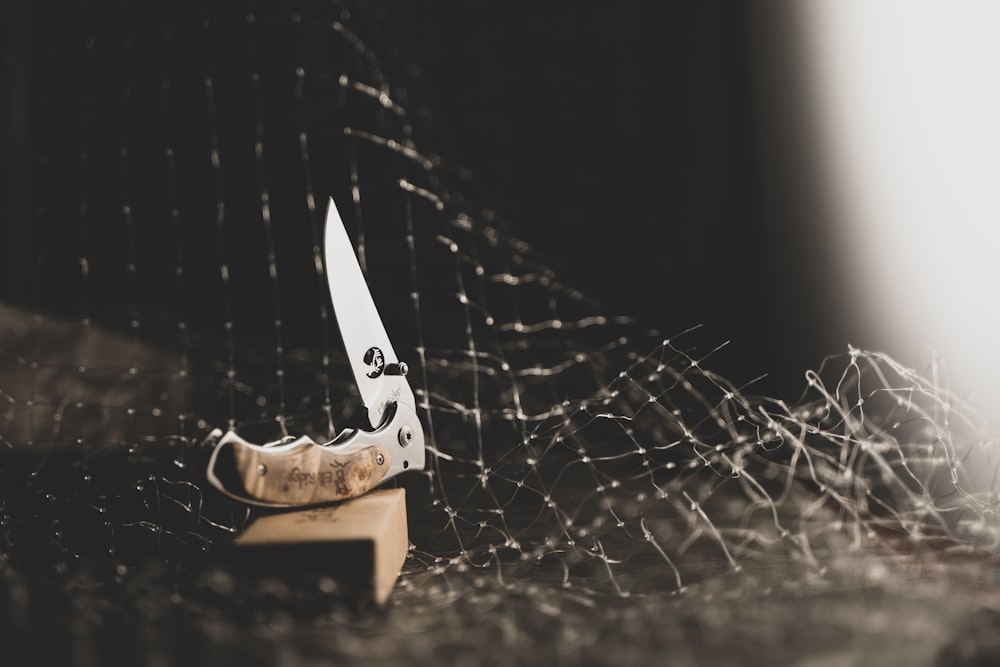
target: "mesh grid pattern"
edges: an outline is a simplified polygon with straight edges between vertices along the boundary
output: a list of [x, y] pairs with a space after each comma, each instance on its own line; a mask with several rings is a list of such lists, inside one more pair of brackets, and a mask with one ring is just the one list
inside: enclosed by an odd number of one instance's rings
[[[669, 338], [642, 328], [565, 284], [497, 214], [464, 199], [458, 172], [424, 145], [407, 93], [384, 79], [377, 56], [358, 35], [367, 9], [304, 2], [295, 8], [213, 6], [203, 14], [81, 11], [54, 31], [32, 33], [34, 155], [28, 247], [10, 254], [0, 315], [0, 548], [7, 600], [23, 600], [30, 576], [83, 592], [117, 581], [133, 600], [148, 568], [165, 566], [176, 576], [193, 558], [231, 540], [253, 518], [250, 511], [219, 496], [205, 485], [204, 465], [219, 432], [232, 428], [253, 441], [303, 434], [322, 440], [356, 421], [360, 407], [327, 300], [319, 243], [325, 197], [337, 199], [395, 346], [408, 364], [430, 445], [428, 469], [398, 479], [408, 490], [412, 546], [396, 599], [423, 609], [503, 606], [496, 595], [531, 598], [530, 612], [543, 627], [550, 611], [606, 599], [687, 592], [692, 584], [753, 585], [762, 554], [776, 554], [790, 581], [823, 579], [840, 553], [879, 547], [990, 553], [997, 545], [997, 469], [993, 436], [940, 385], [878, 353], [852, 349], [807, 374], [803, 395], [789, 400], [766, 399], [710, 370], [715, 344], [698, 328]], [[152, 588], [194, 606], [240, 608], [240, 592], [218, 571], [186, 587], [161, 583]], [[276, 587], [253, 597], [315, 601]], [[360, 633], [338, 636], [347, 655]]]

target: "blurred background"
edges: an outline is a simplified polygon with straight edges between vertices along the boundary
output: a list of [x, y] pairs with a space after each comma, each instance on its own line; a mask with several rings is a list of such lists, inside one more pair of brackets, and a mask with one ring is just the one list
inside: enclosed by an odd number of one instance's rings
[[992, 82], [1000, 53], [990, 30], [1000, 22], [1000, 6], [981, 0], [808, 3], [790, 0], [762, 2], [616, 3], [613, 10], [587, 2], [522, 3], [446, 0], [423, 6], [388, 2], [383, 46], [392, 64], [415, 78], [452, 156], [470, 169], [473, 187], [535, 244], [566, 279], [668, 334], [701, 323], [706, 336], [733, 342], [716, 367], [739, 381], [769, 373], [760, 390], [794, 397], [805, 371], [850, 345], [885, 351], [926, 373], [936, 358], [956, 392], [995, 418], [1000, 396], [994, 377], [1000, 374], [1000, 305], [991, 290], [1000, 283], [997, 185], [1000, 181], [1000, 96]]
[[[795, 398], [805, 370], [851, 345], [884, 350], [925, 371], [934, 352], [945, 362], [955, 390], [989, 413], [1000, 400], [991, 378], [1000, 371], [995, 269], [999, 132], [1000, 103], [990, 74], [999, 53], [989, 33], [1000, 14], [994, 3], [963, 0], [940, 2], [842, 0], [824, 4], [779, 0], [763, 3], [704, 2], [662, 3], [628, 1], [609, 6], [558, 0], [542, 3], [446, 0], [423, 4], [375, 0], [359, 4], [389, 80], [407, 89], [420, 118], [434, 129], [433, 147], [464, 172], [469, 196], [510, 222], [514, 231], [535, 245], [561, 277], [668, 335], [702, 323], [706, 342], [733, 341], [715, 360], [715, 368], [739, 383], [767, 373], [758, 391]], [[30, 118], [25, 92], [31, 84], [26, 1], [4, 2], [3, 155], [3, 252], [8, 259], [4, 280], [15, 283], [29, 204]]]

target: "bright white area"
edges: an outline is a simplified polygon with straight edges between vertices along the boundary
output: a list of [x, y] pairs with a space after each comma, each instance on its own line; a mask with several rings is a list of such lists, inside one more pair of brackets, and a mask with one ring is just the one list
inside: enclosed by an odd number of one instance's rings
[[862, 337], [921, 371], [932, 350], [947, 365], [951, 388], [1000, 426], [1000, 110], [1000, 2], [993, 0], [830, 0], [795, 4], [808, 53], [811, 93], [829, 197], [835, 204], [834, 218], [842, 233], [835, 252]]

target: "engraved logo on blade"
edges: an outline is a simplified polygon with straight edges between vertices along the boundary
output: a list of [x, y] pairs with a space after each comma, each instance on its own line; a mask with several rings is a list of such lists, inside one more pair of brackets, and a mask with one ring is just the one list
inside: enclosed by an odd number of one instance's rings
[[383, 352], [377, 347], [370, 347], [365, 353], [363, 360], [368, 367], [366, 374], [369, 378], [376, 378], [382, 375], [385, 365]]
[[392, 392], [386, 397], [387, 398], [378, 405], [378, 415], [381, 417], [392, 403], [397, 402], [401, 394], [401, 389], [397, 387], [392, 390]]

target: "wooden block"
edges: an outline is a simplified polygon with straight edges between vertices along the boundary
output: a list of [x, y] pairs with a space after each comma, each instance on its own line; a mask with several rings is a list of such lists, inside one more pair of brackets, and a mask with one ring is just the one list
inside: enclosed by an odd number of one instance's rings
[[360, 583], [370, 586], [373, 597], [378, 604], [385, 604], [401, 570], [408, 548], [407, 520], [404, 489], [399, 488], [371, 491], [360, 497], [336, 505], [268, 515], [255, 520], [235, 541], [239, 555], [248, 557], [252, 555], [264, 560], [279, 562], [282, 568], [293, 569], [309, 563], [311, 567], [328, 568], [328, 574], [336, 579], [369, 579]]

